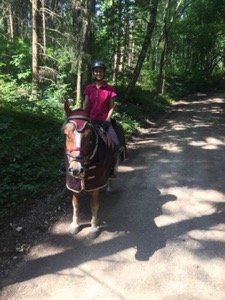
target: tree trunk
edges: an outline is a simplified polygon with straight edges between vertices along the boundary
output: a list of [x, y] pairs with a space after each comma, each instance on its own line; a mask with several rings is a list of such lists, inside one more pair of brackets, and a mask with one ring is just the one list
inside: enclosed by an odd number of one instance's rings
[[43, 53], [45, 57], [46, 51], [46, 27], [45, 12], [45, 1], [43, 0], [41, 0], [42, 8], [41, 7], [42, 21], [42, 31], [43, 47]]
[[81, 33], [80, 31], [81, 36], [80, 39], [79, 52], [77, 68], [77, 73], [76, 94], [76, 107], [80, 107], [82, 103], [82, 93], [83, 77], [88, 77], [83, 74], [87, 74], [87, 70], [89, 70], [89, 66], [91, 65], [91, 58], [92, 60], [91, 53], [92, 42], [91, 27], [91, 19], [93, 12], [94, 14], [94, 10], [93, 1], [95, 4], [95, 1], [89, 0], [85, 0], [81, 12]]
[[14, 34], [13, 21], [12, 3], [11, 2], [7, 2], [6, 5], [7, 5], [8, 17], [7, 21], [8, 25], [8, 34], [12, 40], [14, 38]]
[[113, 37], [113, 54], [114, 52], [113, 59], [113, 71], [114, 69], [113, 76], [113, 84], [116, 85], [117, 85], [118, 77], [118, 73], [120, 69], [121, 71], [121, 54], [122, 48], [121, 50], [122, 40], [122, 32], [123, 28], [122, 17], [122, 1], [120, 0], [115, 0], [117, 1], [113, 1], [112, 5], [114, 6], [114, 10], [115, 14], [117, 17], [117, 22], [115, 23], [114, 30], [115, 33]]
[[39, 73], [40, 53], [40, 43], [39, 45], [40, 35], [39, 37], [40, 32], [39, 27], [40, 23], [40, 15], [39, 17], [41, 5], [41, 0], [32, 0], [32, 94], [34, 95], [37, 93], [39, 84]]
[[82, 84], [89, 82], [92, 78], [92, 72], [91, 67], [93, 59], [92, 52], [93, 54], [93, 34], [91, 28], [91, 21], [93, 16], [95, 16], [95, 9], [96, 1], [94, 0], [86, 0], [86, 7], [84, 21], [83, 25], [84, 29], [83, 34], [83, 41], [84, 49], [83, 49], [85, 54], [83, 58], [83, 65], [84, 71], [82, 75]]
[[150, 19], [148, 23], [146, 35], [142, 47], [137, 63], [135, 67], [133, 76], [130, 81], [128, 86], [126, 94], [126, 98], [129, 98], [134, 88], [139, 77], [142, 66], [149, 46], [150, 46], [151, 42], [152, 35], [156, 22], [157, 11], [158, 5], [158, 0], [152, 0], [151, 2], [150, 15]]
[[77, 77], [76, 94], [76, 108], [80, 108], [81, 106], [81, 90], [82, 74], [82, 61], [81, 58], [78, 62], [77, 73]]
[[[165, 13], [163, 19], [163, 23], [162, 38], [163, 48], [161, 54], [159, 72], [158, 80], [157, 85], [157, 92], [163, 94], [164, 94], [165, 90], [166, 78], [167, 69], [167, 65], [169, 54], [168, 50], [170, 35], [171, 28], [173, 25], [174, 21], [176, 18], [183, 3], [183, 0], [181, 0], [177, 1], [176, 5], [174, 8], [174, 4], [171, 0], [167, 0], [167, 2], [165, 8]], [[184, 11], [188, 4], [184, 6], [182, 10]]]
[[165, 85], [166, 69], [166, 63], [167, 51], [168, 43], [169, 29], [168, 18], [170, 10], [170, 6], [171, 2], [172, 1], [168, 0], [165, 9], [165, 11], [163, 19], [163, 35], [162, 40], [163, 38], [163, 45], [160, 60], [159, 73], [157, 87], [157, 92], [163, 94], [165, 89]]

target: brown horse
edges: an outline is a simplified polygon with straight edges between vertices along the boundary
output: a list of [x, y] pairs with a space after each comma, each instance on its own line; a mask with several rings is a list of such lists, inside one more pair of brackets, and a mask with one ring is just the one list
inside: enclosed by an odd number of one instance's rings
[[86, 112], [81, 109], [79, 109], [72, 112], [64, 124], [62, 130], [66, 137], [65, 144], [66, 176], [66, 185], [69, 190], [73, 191], [72, 203], [73, 209], [73, 217], [71, 225], [71, 233], [76, 234], [80, 231], [79, 216], [79, 200], [80, 192], [83, 190], [91, 193], [91, 210], [92, 214], [91, 225], [91, 230], [89, 234], [90, 239], [98, 236], [99, 230], [98, 225], [99, 193], [100, 189], [107, 186], [111, 171], [119, 157], [123, 160], [126, 158], [125, 142], [117, 152], [115, 146], [110, 137], [106, 132], [97, 126], [93, 125]]

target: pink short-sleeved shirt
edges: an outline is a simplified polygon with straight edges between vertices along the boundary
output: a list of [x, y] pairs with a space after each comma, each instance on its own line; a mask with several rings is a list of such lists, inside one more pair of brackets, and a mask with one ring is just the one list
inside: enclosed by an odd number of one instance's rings
[[92, 120], [99, 120], [103, 121], [106, 120], [108, 113], [110, 109], [110, 100], [111, 98], [116, 96], [117, 94], [115, 89], [111, 86], [104, 82], [102, 86], [99, 88], [97, 88], [95, 83], [90, 84], [85, 88], [84, 93], [84, 94], [88, 96], [89, 100], [89, 106], [88, 111]]

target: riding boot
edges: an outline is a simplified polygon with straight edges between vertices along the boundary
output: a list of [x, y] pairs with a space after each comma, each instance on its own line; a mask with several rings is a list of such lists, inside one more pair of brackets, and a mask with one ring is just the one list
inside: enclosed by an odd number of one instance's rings
[[116, 179], [117, 177], [115, 170], [115, 168], [112, 168], [110, 172], [109, 178], [112, 179]]

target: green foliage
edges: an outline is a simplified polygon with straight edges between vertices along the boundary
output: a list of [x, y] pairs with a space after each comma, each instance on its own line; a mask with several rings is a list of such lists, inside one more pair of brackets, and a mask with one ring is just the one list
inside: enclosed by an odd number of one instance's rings
[[11, 41], [2, 36], [0, 36], [0, 70], [1, 74], [6, 74], [4, 75], [10, 74], [11, 78], [15, 79], [20, 83], [25, 82], [23, 81], [31, 78], [31, 56], [30, 45], [24, 41], [21, 40]]
[[30, 90], [30, 84], [17, 85], [17, 80], [5, 75], [0, 75], [0, 161], [1, 175], [0, 192], [1, 196], [0, 201], [1, 208], [0, 215], [0, 219], [18, 211], [18, 207], [29, 204], [36, 197], [56, 184], [59, 179], [59, 167], [64, 158], [63, 141], [63, 137], [60, 131], [64, 118], [65, 118], [61, 99], [66, 95], [66, 86], [61, 85], [58, 90], [54, 84], [40, 91], [36, 96], [35, 101], [31, 99]]
[[167, 83], [167, 89], [172, 97], [182, 97], [192, 93], [201, 92], [205, 93], [214, 91], [223, 90], [225, 89], [225, 83], [223, 74], [220, 73], [222, 72], [214, 72], [210, 77], [202, 76], [201, 74], [194, 76], [192, 75], [194, 74], [185, 73], [181, 74], [177, 74], [171, 75], [170, 76]]
[[177, 22], [173, 28], [169, 46], [171, 55], [171, 60], [168, 61], [167, 82], [167, 86], [170, 93], [184, 95], [188, 93], [218, 89], [221, 84], [221, 79], [218, 83], [213, 79], [216, 77], [222, 77], [224, 72], [224, 54], [225, 40], [224, 36], [225, 20], [224, 16], [225, 4], [224, 0], [219, 1], [211, 0], [197, 0], [187, 6], [185, 12]]
[[11, 78], [9, 75], [1, 75], [0, 73], [0, 100], [9, 100], [15, 99], [16, 95], [16, 80]]
[[122, 106], [121, 104], [117, 106], [116, 107], [116, 111], [113, 116], [116, 120], [120, 122], [120, 123], [123, 127], [125, 134], [126, 138], [129, 139], [132, 135], [138, 131], [138, 129], [141, 125], [139, 121], [134, 118], [130, 113], [129, 115], [129, 111], [124, 110], [124, 106], [122, 110]]
[[155, 92], [152, 92], [148, 90], [145, 90], [140, 87], [136, 87], [131, 98], [126, 101], [123, 99], [119, 99], [119, 101], [123, 107], [123, 110], [134, 119], [140, 123], [144, 123], [146, 119], [150, 118], [165, 110], [164, 109], [165, 105], [168, 105], [172, 103], [172, 99], [167, 95], [159, 95]]
[[13, 106], [1, 101], [0, 104], [0, 159], [1, 175], [0, 192], [1, 196], [0, 203], [1, 206], [0, 219], [7, 216], [12, 212], [25, 203], [29, 203], [37, 196], [41, 194], [45, 190], [55, 185], [59, 177], [58, 169], [63, 159], [63, 138], [60, 131], [62, 120], [52, 117], [52, 110], [49, 109], [49, 105], [43, 107], [41, 115], [40, 112], [40, 104], [38, 110], [32, 104], [30, 107], [28, 102], [22, 101], [21, 108], [19, 112], [19, 105]]

